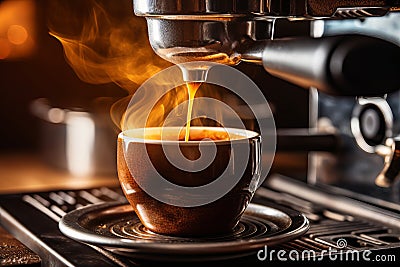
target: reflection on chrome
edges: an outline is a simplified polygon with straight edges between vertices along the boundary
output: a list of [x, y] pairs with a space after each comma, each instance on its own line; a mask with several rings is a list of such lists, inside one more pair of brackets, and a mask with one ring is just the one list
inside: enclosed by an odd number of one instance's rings
[[67, 127], [66, 136], [66, 149], [67, 163], [68, 169], [73, 175], [80, 176], [90, 175], [93, 171], [92, 156], [94, 146], [95, 138], [95, 125], [93, 120], [88, 113], [84, 112], [69, 112], [66, 121]]

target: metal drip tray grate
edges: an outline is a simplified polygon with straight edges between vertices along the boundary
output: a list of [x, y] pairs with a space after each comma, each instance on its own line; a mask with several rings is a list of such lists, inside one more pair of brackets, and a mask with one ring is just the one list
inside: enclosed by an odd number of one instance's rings
[[[182, 238], [155, 234], [142, 226], [130, 207], [121, 201], [125, 200], [120, 188], [101, 187], [82, 190], [68, 191], [36, 192], [25, 194], [4, 195], [0, 197], [1, 222], [7, 230], [15, 235], [42, 258], [44, 266], [68, 262], [70, 266], [147, 266], [166, 261], [180, 262], [186, 267], [188, 261], [195, 266], [243, 265], [264, 266], [268, 263], [258, 260], [257, 253], [264, 245], [268, 245], [268, 251], [284, 250], [288, 254], [293, 251], [301, 256], [306, 251], [313, 251], [310, 255], [318, 258], [330, 249], [363, 251], [370, 250], [374, 254], [399, 255], [400, 247], [400, 232], [398, 228], [329, 207], [320, 202], [315, 202], [281, 190], [260, 188], [238, 226], [231, 234], [200, 238]], [[75, 219], [66, 225], [71, 229], [67, 236], [74, 236], [78, 242], [67, 237], [60, 232], [59, 221], [63, 217], [75, 215]], [[313, 196], [323, 194], [318, 191], [307, 191], [302, 186], [297, 192], [305, 191]], [[310, 223], [309, 231], [305, 231], [304, 218], [303, 213]], [[338, 249], [339, 240], [346, 240], [346, 247]], [[123, 246], [114, 243], [117, 239], [125, 241]], [[283, 188], [291, 188], [287, 183]], [[331, 202], [333, 197], [325, 197]], [[271, 214], [281, 214], [281, 218]], [[199, 261], [199, 265], [195, 265], [195, 261]]]
[[146, 240], [157, 242], [165, 242], [184, 243], [196, 241], [200, 243], [212, 241], [216, 242], [229, 241], [240, 239], [259, 238], [270, 235], [279, 231], [279, 228], [271, 222], [257, 218], [253, 218], [245, 216], [234, 230], [233, 232], [228, 234], [209, 237], [195, 239], [191, 238], [178, 237], [161, 235], [150, 231], [137, 219], [112, 223], [108, 225], [97, 226], [96, 232], [103, 236], [108, 236], [110, 232], [112, 236], [117, 236], [122, 238]]
[[220, 235], [204, 237], [179, 237], [162, 235], [151, 232], [143, 226], [129, 204], [116, 202], [92, 205], [70, 212], [62, 218], [59, 224], [60, 230], [67, 236], [76, 240], [105, 248], [115, 253], [126, 256], [138, 258], [157, 257], [164, 260], [176, 260], [175, 256], [179, 256], [179, 259], [202, 260], [219, 259], [241, 257], [250, 254], [266, 245], [273, 245], [291, 240], [302, 235], [307, 231], [309, 226], [308, 221], [301, 213], [294, 211], [288, 211], [256, 204], [250, 204], [236, 228], [230, 233]]

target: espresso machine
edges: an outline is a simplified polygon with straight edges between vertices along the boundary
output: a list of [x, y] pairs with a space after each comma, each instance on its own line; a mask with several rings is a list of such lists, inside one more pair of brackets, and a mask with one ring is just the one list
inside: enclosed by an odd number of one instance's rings
[[[296, 162], [299, 153], [306, 158], [306, 170], [297, 177], [288, 175], [284, 172], [273, 171], [257, 190], [251, 204], [259, 204], [274, 212], [273, 216], [261, 208], [250, 214], [232, 236], [212, 237], [201, 241], [158, 235], [130, 221], [125, 225], [120, 225], [129, 215], [126, 206], [119, 206], [126, 201], [118, 184], [102, 184], [96, 187], [20, 193], [0, 196], [0, 224], [38, 255], [46, 266], [161, 266], [165, 264], [206, 266], [264, 266], [270, 261], [279, 262], [277, 255], [307, 255], [302, 261], [319, 264], [323, 259], [332, 262], [331, 256], [347, 256], [339, 251], [348, 251], [361, 257], [364, 251], [371, 252], [368, 259], [391, 259], [400, 253], [400, 63], [400, 8], [400, 0], [347, 0], [331, 1], [309, 0], [203, 0], [192, 1], [171, 0], [133, 0], [134, 14], [147, 19], [148, 38], [155, 53], [164, 59], [178, 65], [186, 82], [206, 82], [210, 70], [205, 62], [219, 63], [239, 68], [245, 64], [259, 77], [266, 75], [264, 92], [268, 96], [279, 95], [280, 101], [274, 112], [277, 118], [282, 118], [281, 110], [289, 111], [284, 120], [290, 120], [294, 113], [299, 113], [293, 103], [307, 106], [306, 120], [301, 129], [277, 129], [277, 153], [288, 152], [290, 163]], [[288, 105], [280, 86], [290, 87], [288, 99], [294, 98]], [[268, 84], [272, 79], [281, 83], [270, 92]], [[265, 258], [267, 245], [269, 251], [276, 251], [273, 258]], [[64, 232], [60, 231], [59, 223], [64, 217]], [[303, 92], [304, 98], [297, 99], [297, 92]], [[265, 213], [269, 216], [257, 218]]]
[[[308, 201], [339, 213], [343, 220], [348, 216], [359, 216], [396, 229], [389, 232], [398, 232], [400, 205], [399, 181], [400, 161], [399, 113], [400, 63], [400, 49], [396, 31], [400, 1], [316, 1], [312, 0], [292, 1], [271, 0], [241, 1], [230, 0], [222, 1], [134, 1], [134, 15], [146, 17], [149, 41], [155, 53], [167, 61], [177, 64], [194, 61], [209, 61], [235, 66], [243, 62], [262, 66], [261, 71], [304, 89], [309, 89], [309, 127], [306, 131], [309, 139], [302, 139], [304, 133], [280, 136], [278, 128], [278, 153], [281, 141], [293, 145], [293, 149], [308, 150], [297, 143], [305, 141], [309, 146], [307, 177], [304, 184], [283, 175], [272, 174], [258, 193], [264, 196], [275, 195], [278, 202], [287, 202], [288, 194], [296, 197], [294, 207], [308, 213], [298, 202]], [[185, 81], [205, 81], [208, 69], [200, 65], [181, 69]], [[347, 236], [359, 246], [365, 240], [352, 233]], [[385, 245], [400, 244], [398, 235]], [[334, 238], [322, 238], [326, 244], [333, 244]], [[379, 235], [375, 235], [375, 242], [379, 243]]]
[[[386, 17], [400, 10], [400, 1], [337, 1], [327, 4], [321, 1], [209, 1], [200, 1], [192, 2], [172, 1], [134, 1], [134, 10], [136, 15], [146, 17], [149, 41], [155, 53], [164, 59], [175, 64], [194, 61], [210, 61], [230, 65], [246, 62], [262, 65], [267, 73], [303, 88], [310, 88], [310, 130], [335, 131], [341, 141], [336, 145], [342, 154], [335, 154], [340, 158], [349, 150], [376, 156], [381, 159], [371, 164], [378, 166], [373, 172], [375, 184], [379, 187], [389, 187], [397, 180], [400, 169], [399, 150], [399, 143], [394, 126], [394, 115], [389, 103], [400, 86], [400, 48], [392, 40], [359, 31], [339, 31], [335, 35], [335, 28], [339, 29], [342, 21], [359, 21], [371, 17]], [[182, 69], [184, 80], [194, 82], [205, 81], [208, 69], [200, 64]], [[316, 171], [320, 174], [318, 165], [324, 160], [317, 157], [311, 159], [309, 181], [313, 183], [322, 180], [331, 181], [334, 177], [317, 178]], [[324, 98], [330, 98], [331, 102], [348, 103], [351, 114], [336, 115], [345, 112], [346, 108], [324, 104]], [[324, 33], [324, 25], [331, 25], [336, 21], [338, 26], [330, 26], [330, 33]], [[352, 169], [354, 173], [356, 168], [337, 166], [335, 162], [330, 168]], [[353, 148], [349, 148], [350, 144], [342, 144], [349, 135]], [[358, 155], [352, 158], [362, 161], [364, 157]], [[337, 124], [346, 124], [348, 129], [344, 129]], [[335, 119], [329, 118], [331, 114], [336, 114]], [[342, 172], [329, 170], [330, 174]], [[355, 178], [346, 178], [341, 175], [342, 180]], [[324, 125], [328, 120], [331, 126]], [[288, 28], [290, 33], [285, 36]]]

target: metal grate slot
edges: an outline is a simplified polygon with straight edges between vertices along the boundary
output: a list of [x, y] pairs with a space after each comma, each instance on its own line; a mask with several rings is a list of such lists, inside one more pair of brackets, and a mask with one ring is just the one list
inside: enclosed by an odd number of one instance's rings
[[316, 238], [316, 240], [320, 242], [339, 249], [355, 249], [368, 248], [372, 248], [380, 246], [385, 244], [372, 241], [371, 239], [363, 238], [364, 237], [348, 234], [346, 235], [341, 235], [325, 236]]
[[385, 233], [383, 234], [361, 234], [360, 236], [364, 238], [370, 239], [376, 242], [380, 242], [388, 245], [391, 244], [400, 244], [400, 235], [398, 234]]
[[355, 18], [374, 17], [378, 17], [383, 16], [388, 13], [389, 9], [386, 7], [353, 7], [349, 8], [343, 7], [345, 8], [338, 8], [334, 14], [334, 17], [341, 18], [349, 19], [350, 18]]

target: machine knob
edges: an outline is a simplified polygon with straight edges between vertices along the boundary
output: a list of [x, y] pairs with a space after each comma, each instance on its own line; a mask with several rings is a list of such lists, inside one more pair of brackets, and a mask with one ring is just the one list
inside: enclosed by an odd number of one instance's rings
[[393, 114], [389, 105], [385, 99], [380, 97], [359, 97], [353, 111], [351, 122], [351, 130], [356, 142], [360, 148], [369, 153], [376, 153], [377, 146], [384, 145], [387, 138], [393, 137]]
[[384, 118], [382, 113], [378, 108], [377, 110], [374, 106], [370, 106], [365, 108], [360, 115], [360, 127], [361, 133], [364, 139], [367, 143], [371, 145], [375, 145], [379, 144], [383, 142], [385, 137], [385, 130], [386, 128], [384, 122]]
[[375, 179], [375, 184], [382, 187], [389, 187], [398, 179], [400, 172], [400, 136], [393, 137], [392, 129], [393, 125], [393, 115], [390, 107], [385, 98], [369, 98], [359, 97], [353, 111], [351, 122], [351, 129], [354, 137], [359, 147], [368, 153], [380, 155], [384, 158], [384, 167]]

